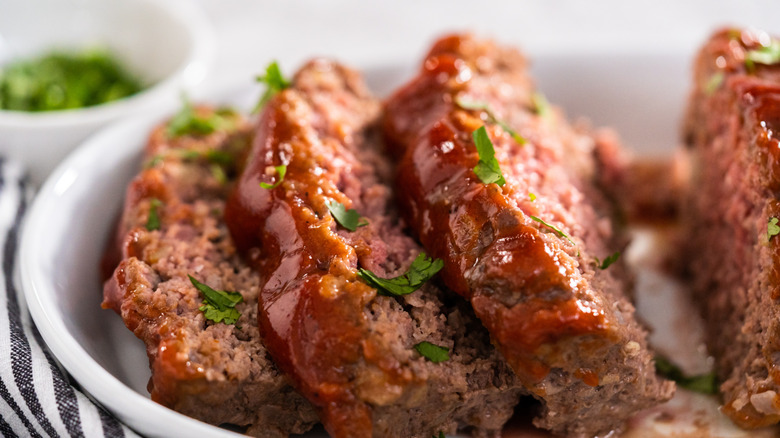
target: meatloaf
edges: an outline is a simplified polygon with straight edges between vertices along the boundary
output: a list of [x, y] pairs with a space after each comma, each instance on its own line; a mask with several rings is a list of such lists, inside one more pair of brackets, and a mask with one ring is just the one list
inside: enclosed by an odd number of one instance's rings
[[[418, 245], [402, 231], [391, 197], [388, 160], [383, 157], [378, 125], [381, 104], [370, 95], [358, 74], [335, 63], [321, 60], [310, 62], [299, 71], [289, 87], [272, 98], [263, 111], [246, 168], [227, 204], [226, 217], [231, 233], [250, 264], [261, 273], [259, 324], [272, 358], [316, 408], [327, 431], [334, 437], [429, 437], [462, 429], [479, 436], [497, 436], [511, 414], [522, 390], [514, 374], [491, 346], [488, 336], [464, 301], [437, 287], [432, 279], [400, 296], [378, 289], [362, 278], [367, 272], [384, 279], [403, 275], [417, 259], [425, 260]], [[447, 349], [448, 358], [425, 355], [417, 350], [425, 342]], [[333, 211], [335, 206], [358, 215], [351, 225]]]
[[[528, 77], [525, 59], [518, 52], [462, 34], [439, 39], [425, 59], [420, 74], [388, 100], [383, 129], [398, 163], [396, 185], [402, 213], [429, 255], [445, 260], [441, 278], [450, 289], [468, 300], [498, 348], [528, 391], [544, 404], [543, 412], [534, 420], [536, 425], [567, 436], [591, 436], [616, 430], [633, 413], [671, 398], [674, 384], [656, 376], [652, 356], [647, 347], [645, 330], [637, 323], [629, 296], [632, 285], [620, 260], [608, 267], [603, 260], [623, 248], [626, 242], [612, 220], [616, 213], [597, 185], [600, 162], [595, 159], [596, 143], [590, 134], [569, 126], [556, 109], [544, 104]], [[475, 145], [484, 126], [491, 152], [478, 152]], [[496, 154], [492, 179], [481, 176], [490, 165], [492, 150]]]
[[[237, 254], [222, 217], [226, 198], [239, 162], [249, 143], [249, 126], [243, 118], [232, 112], [202, 107], [186, 108], [170, 123], [155, 128], [144, 153], [145, 168], [133, 179], [128, 188], [114, 247], [121, 260], [105, 284], [103, 306], [119, 313], [128, 328], [145, 343], [152, 373], [148, 386], [153, 400], [189, 416], [217, 425], [228, 423], [246, 428], [249, 435], [273, 437], [305, 432], [318, 421], [312, 406], [291, 387], [273, 363], [261, 341], [256, 322], [260, 278]], [[241, 317], [233, 324], [207, 320], [200, 308], [206, 303], [189, 276], [215, 289], [240, 292], [243, 302], [235, 306]], [[213, 126], [204, 123], [216, 115], [218, 123]]]
[[780, 239], [776, 225], [780, 216], [780, 69], [777, 56], [780, 41], [762, 32], [727, 29], [715, 33], [698, 54], [694, 68], [694, 82], [684, 127], [684, 136], [691, 176], [690, 188], [681, 203], [684, 225], [684, 248], [681, 259], [685, 261], [693, 295], [706, 320], [708, 348], [714, 356], [724, 405], [722, 410], [741, 427], [755, 428], [777, 423], [780, 419]]

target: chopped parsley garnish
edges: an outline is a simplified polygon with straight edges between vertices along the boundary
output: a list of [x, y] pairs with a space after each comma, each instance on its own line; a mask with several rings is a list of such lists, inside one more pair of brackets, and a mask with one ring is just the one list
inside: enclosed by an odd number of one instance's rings
[[260, 186], [265, 189], [273, 189], [279, 186], [284, 179], [286, 172], [287, 165], [280, 165], [278, 166], [274, 166], [277, 174], [277, 179], [275, 183], [269, 184], [264, 182], [260, 182]]
[[190, 275], [188, 275], [191, 282], [204, 296], [204, 304], [198, 309], [204, 313], [205, 318], [216, 323], [223, 322], [226, 324], [235, 324], [242, 314], [234, 307], [243, 301], [242, 295], [237, 292], [232, 292], [215, 290], [205, 284], [200, 282]]
[[191, 149], [175, 149], [165, 154], [158, 154], [154, 156], [145, 164], [144, 168], [152, 168], [162, 163], [168, 154], [175, 156], [187, 161], [192, 160], [204, 159], [207, 161], [216, 165], [225, 166], [230, 166], [234, 161], [234, 156], [227, 152], [215, 149], [210, 149], [206, 151], [199, 151]]
[[779, 219], [775, 217], [771, 217], [769, 220], [767, 227], [767, 241], [771, 240], [772, 237], [777, 235], [780, 234], [780, 227], [778, 224]]
[[206, 159], [211, 163], [220, 165], [227, 166], [231, 165], [234, 161], [234, 156], [227, 152], [221, 150], [213, 149], [209, 149], [204, 154]]
[[773, 38], [769, 45], [760, 47], [760, 48], [748, 51], [745, 56], [745, 62], [747, 70], [752, 72], [755, 68], [754, 64], [772, 65], [780, 62], [780, 41]]
[[347, 209], [344, 205], [333, 200], [329, 200], [325, 203], [328, 209], [338, 224], [350, 231], [354, 231], [359, 227], [368, 225], [367, 220], [363, 217], [354, 209]]
[[503, 176], [498, 162], [495, 156], [495, 150], [493, 144], [488, 135], [485, 126], [483, 126], [473, 132], [472, 135], [479, 157], [478, 164], [472, 169], [483, 183], [488, 184], [495, 183], [502, 187], [505, 183], [505, 180]]
[[267, 66], [265, 75], [256, 77], [257, 81], [266, 85], [266, 89], [264, 93], [253, 111], [255, 113], [262, 109], [266, 104], [274, 95], [290, 86], [291, 82], [283, 76], [277, 62], [275, 60]]
[[420, 354], [431, 362], [438, 363], [446, 361], [450, 359], [448, 352], [449, 352], [449, 349], [431, 343], [426, 341], [424, 341], [415, 345], [414, 347]]
[[534, 202], [537, 198], [537, 196], [533, 193], [529, 193], [529, 198], [531, 202]]
[[225, 108], [215, 111], [207, 116], [199, 115], [189, 100], [184, 96], [182, 97], [183, 103], [182, 108], [168, 121], [166, 133], [169, 137], [174, 138], [186, 135], [197, 136], [204, 136], [222, 129], [229, 129], [233, 127], [235, 122], [230, 119], [236, 114], [233, 110]]
[[210, 171], [212, 175], [219, 184], [226, 184], [228, 180], [227, 176], [222, 166], [213, 163], [210, 167]]
[[565, 233], [556, 227], [546, 222], [540, 218], [532, 215], [529, 215], [530, 218], [535, 221], [538, 222], [551, 229], [560, 237], [564, 238], [569, 241], [572, 245], [576, 245], [575, 244], [566, 233]]
[[656, 355], [655, 360], [656, 370], [658, 374], [675, 382], [681, 387], [696, 392], [707, 394], [718, 394], [718, 383], [716, 374], [713, 372], [695, 376], [686, 376], [680, 368], [664, 357]]
[[486, 114], [489, 122], [497, 124], [515, 140], [520, 145], [525, 144], [526, 140], [504, 122], [496, 117], [495, 114], [486, 102], [476, 101], [470, 101], [457, 96], [454, 102], [460, 107], [467, 110], [484, 111]]
[[721, 71], [715, 73], [711, 76], [707, 82], [704, 87], [704, 93], [708, 96], [712, 95], [719, 89], [723, 82], [725, 78], [725, 74]]
[[159, 217], [158, 208], [162, 206], [162, 203], [159, 199], [153, 198], [150, 201], [150, 206], [146, 224], [145, 226], [148, 231], [154, 231], [160, 229], [160, 221]]
[[438, 436], [432, 436], [432, 438], [446, 438], [445, 434], [444, 433], [440, 431], [438, 434]]
[[533, 93], [531, 97], [534, 111], [537, 115], [541, 117], [545, 117], [549, 115], [550, 107], [549, 103], [543, 93], [537, 91]]
[[143, 85], [111, 52], [101, 49], [90, 49], [81, 51], [51, 52], [38, 57], [13, 61], [0, 66], [0, 109], [33, 112], [61, 110], [88, 107], [112, 101], [135, 94], [143, 89]]
[[616, 251], [616, 252], [608, 256], [601, 262], [598, 257], [595, 257], [596, 266], [600, 269], [603, 270], [607, 269], [610, 265], [617, 261], [621, 255], [620, 251]]
[[406, 273], [400, 276], [388, 279], [381, 278], [377, 276], [372, 272], [359, 267], [358, 275], [370, 285], [378, 289], [379, 294], [390, 296], [395, 295], [399, 296], [409, 294], [417, 290], [443, 268], [443, 260], [439, 259], [431, 259], [422, 251], [413, 262]]

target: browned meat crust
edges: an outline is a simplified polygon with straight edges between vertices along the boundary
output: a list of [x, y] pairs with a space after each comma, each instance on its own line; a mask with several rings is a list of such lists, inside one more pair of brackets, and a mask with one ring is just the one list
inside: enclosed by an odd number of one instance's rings
[[[121, 262], [105, 285], [103, 306], [118, 311], [129, 329], [145, 343], [152, 372], [149, 387], [153, 400], [192, 417], [217, 425], [225, 423], [248, 427], [247, 433], [256, 436], [283, 436], [307, 431], [318, 420], [312, 406], [291, 388], [272, 362], [261, 341], [256, 323], [259, 276], [239, 259], [222, 218], [222, 213], [229, 186], [220, 176], [223, 171], [230, 180], [236, 173], [235, 163], [248, 146], [248, 126], [240, 116], [234, 116], [235, 128], [200, 137], [187, 136], [171, 139], [162, 125], [151, 136], [145, 154], [146, 167], [128, 187], [116, 244], [121, 255]], [[215, 288], [241, 292], [244, 302], [236, 306], [242, 314], [236, 325], [207, 322], [199, 308], [204, 301], [189, 280], [188, 274]], [[146, 224], [154, 207], [159, 218], [159, 230], [148, 230]], [[219, 165], [207, 159], [215, 151], [222, 153]], [[199, 108], [201, 115], [210, 114], [213, 109]], [[152, 207], [153, 199], [160, 200], [160, 206]]]
[[[386, 278], [403, 274], [420, 250], [413, 240], [403, 234], [390, 204], [390, 191], [385, 181], [389, 173], [374, 126], [381, 108], [356, 73], [331, 62], [313, 61], [295, 76], [292, 87], [273, 98], [264, 110], [247, 167], [228, 204], [226, 214], [233, 237], [266, 280], [261, 289], [259, 319], [265, 342], [278, 365], [290, 376], [299, 390], [318, 408], [323, 423], [332, 437], [399, 436], [429, 437], [467, 427], [479, 435], [497, 435], [511, 413], [521, 391], [513, 374], [490, 345], [487, 335], [463, 301], [451, 298], [430, 283], [413, 293], [399, 297], [380, 296], [357, 276], [358, 265]], [[337, 225], [326, 206], [331, 199], [359, 212], [369, 223], [353, 232]], [[413, 347], [424, 340], [450, 349], [450, 360], [435, 364], [420, 356]], [[260, 183], [271, 183], [280, 178], [274, 166], [287, 165], [283, 181], [274, 189], [261, 188]]]
[[780, 284], [780, 236], [769, 238], [768, 225], [771, 218], [780, 218], [779, 192], [780, 186], [780, 69], [777, 64], [767, 65], [746, 61], [749, 53], [771, 43], [769, 36], [759, 32], [723, 30], [714, 35], [701, 50], [695, 63], [694, 82], [684, 131], [692, 178], [689, 191], [681, 204], [685, 229], [682, 259], [686, 262], [695, 300], [700, 305], [707, 324], [707, 344], [716, 359], [716, 368], [722, 381], [723, 411], [742, 427], [753, 428], [774, 424], [780, 421]]
[[[530, 392], [544, 403], [545, 409], [535, 424], [567, 436], [588, 436], [618, 428], [634, 412], [670, 398], [674, 385], [656, 378], [651, 356], [646, 347], [645, 332], [634, 319], [634, 308], [626, 297], [630, 287], [621, 263], [604, 270], [596, 269], [594, 257], [604, 258], [624, 245], [611, 223], [612, 209], [595, 185], [594, 139], [570, 128], [556, 111], [533, 108], [533, 89], [521, 54], [466, 36], [452, 36], [436, 43], [424, 62], [420, 75], [388, 101], [384, 129], [400, 162], [397, 183], [403, 214], [429, 253], [445, 261], [442, 279], [451, 289], [469, 300], [494, 342]], [[471, 133], [486, 124], [507, 184], [484, 184], [473, 171], [479, 160]], [[464, 109], [463, 101], [486, 103], [491, 111]], [[500, 120], [524, 137], [524, 143], [516, 140], [492, 118]]]

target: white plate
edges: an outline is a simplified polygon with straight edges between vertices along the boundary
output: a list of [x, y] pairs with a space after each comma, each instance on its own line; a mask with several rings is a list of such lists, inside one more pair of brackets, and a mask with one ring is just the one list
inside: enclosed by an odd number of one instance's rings
[[[42, 188], [29, 214], [21, 243], [20, 263], [24, 290], [34, 321], [54, 355], [85, 389], [132, 428], [151, 436], [236, 436], [230, 432], [191, 419], [151, 402], [146, 389], [149, 371], [143, 346], [113, 312], [101, 309], [102, 289], [99, 279], [99, 261], [123, 199], [126, 185], [139, 168], [141, 150], [152, 126], [172, 110], [163, 108], [159, 113], [112, 126], [93, 137], [65, 160]], [[676, 146], [677, 127], [687, 85], [686, 60], [672, 57], [566, 57], [535, 58], [534, 72], [542, 89], [554, 104], [564, 104], [570, 114], [589, 113], [600, 123], [611, 122], [640, 152], [654, 155], [667, 154]], [[631, 436], [667, 436], [676, 431], [688, 431], [692, 436], [745, 436], [719, 414], [715, 400], [682, 392], [672, 404], [647, 413], [636, 420]], [[673, 293], [659, 294], [658, 284], [666, 284], [653, 273], [645, 272], [640, 283], [648, 291], [639, 307], [652, 322], [669, 327], [670, 321], [659, 321], [658, 316], [668, 316], [668, 311], [655, 312], [668, 307]], [[390, 67], [364, 68], [369, 85], [383, 95], [411, 77], [414, 68]], [[248, 80], [246, 86], [207, 94], [205, 100], [214, 103], [227, 103], [248, 109], [260, 93]], [[672, 333], [659, 331], [658, 342], [666, 344], [666, 350], [695, 350], [699, 339], [676, 339]], [[669, 423], [661, 413], [677, 415], [677, 422]], [[613, 69], [613, 75], [603, 75], [605, 68]], [[702, 357], [693, 357], [690, 362], [702, 361]], [[576, 82], [570, 79], [576, 71]]]

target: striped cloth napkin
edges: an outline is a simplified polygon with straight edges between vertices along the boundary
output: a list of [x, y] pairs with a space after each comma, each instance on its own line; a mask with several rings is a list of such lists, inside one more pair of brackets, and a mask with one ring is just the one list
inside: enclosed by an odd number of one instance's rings
[[0, 434], [4, 437], [134, 437], [138, 436], [103, 408], [91, 401], [59, 367], [46, 347], [40, 335], [32, 322], [19, 286], [15, 257], [19, 240], [21, 223], [32, 192], [20, 164], [0, 158], [0, 262], [2, 266], [2, 275], [0, 279]]

